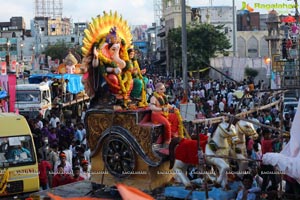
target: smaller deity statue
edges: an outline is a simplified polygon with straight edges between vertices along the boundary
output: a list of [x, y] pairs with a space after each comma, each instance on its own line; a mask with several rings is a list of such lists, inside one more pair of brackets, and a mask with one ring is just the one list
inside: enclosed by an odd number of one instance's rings
[[57, 70], [59, 74], [63, 74], [67, 73], [69, 74], [73, 74], [75, 73], [76, 65], [78, 65], [78, 61], [76, 57], [71, 53], [73, 52], [69, 52], [65, 58], [64, 57], [63, 63], [62, 63], [59, 65]]
[[146, 73], [146, 69], [141, 70], [137, 59], [135, 56], [135, 51], [133, 48], [129, 48], [131, 49], [128, 49], [128, 54], [130, 59], [130, 63], [132, 66], [133, 87], [133, 88], [130, 95], [133, 99], [138, 99], [139, 101], [138, 105], [139, 107], [143, 107], [148, 105], [147, 101], [146, 92], [146, 86], [148, 82], [148, 78], [144, 76], [142, 76]]

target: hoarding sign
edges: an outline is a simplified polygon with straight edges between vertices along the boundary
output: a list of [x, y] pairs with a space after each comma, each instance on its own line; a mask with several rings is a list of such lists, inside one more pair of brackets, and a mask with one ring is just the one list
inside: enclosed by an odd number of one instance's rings
[[1, 75], [6, 75], [7, 73], [7, 69], [6, 62], [1, 62]]
[[11, 64], [11, 70], [12, 72], [16, 72], [16, 60], [13, 60]]
[[240, 0], [236, 1], [237, 10], [243, 10], [249, 12], [258, 12], [262, 14], [267, 14], [269, 11], [274, 10], [280, 15], [286, 15], [290, 14], [294, 15], [295, 13], [295, 5], [294, 1], [273, 0], [263, 0], [265, 1], [254, 0], [238, 1]]
[[147, 41], [148, 39], [147, 34], [146, 32], [148, 28], [147, 25], [134, 25], [129, 28], [131, 28], [131, 32], [133, 37], [133, 41]]
[[4, 112], [14, 112], [15, 110], [16, 89], [16, 77], [14, 74], [4, 75], [2, 74], [0, 77], [0, 87], [4, 90], [9, 94], [9, 98], [5, 100], [2, 101], [3, 105], [2, 105], [4, 109]]

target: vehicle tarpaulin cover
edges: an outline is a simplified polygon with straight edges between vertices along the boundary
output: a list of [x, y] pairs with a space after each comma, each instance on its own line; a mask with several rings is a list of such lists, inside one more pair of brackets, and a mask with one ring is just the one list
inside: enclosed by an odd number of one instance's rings
[[60, 79], [64, 78], [65, 80], [68, 79], [69, 81], [68, 85], [67, 86], [67, 91], [68, 91], [73, 94], [77, 94], [84, 90], [84, 87], [81, 81], [82, 77], [82, 75], [74, 74], [33, 74], [35, 75], [31, 75], [28, 80], [30, 84], [37, 84], [41, 83], [44, 77], [48, 77], [49, 80], [56, 78], [60, 80]]
[[0, 100], [8, 97], [8, 93], [4, 90], [0, 90]]

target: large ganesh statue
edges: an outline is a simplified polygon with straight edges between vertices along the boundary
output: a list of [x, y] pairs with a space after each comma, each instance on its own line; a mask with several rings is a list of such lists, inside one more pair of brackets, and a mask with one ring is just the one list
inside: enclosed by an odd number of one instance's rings
[[86, 92], [91, 98], [91, 102], [90, 107], [100, 106], [104, 107], [118, 105], [126, 109], [130, 101], [130, 96], [133, 86], [132, 71], [133, 67], [130, 61], [127, 50], [128, 50], [132, 42], [132, 36], [128, 25], [117, 12], [104, 13], [103, 16], [97, 16], [97, 18], [93, 18], [89, 26], [85, 31], [85, 36], [83, 40], [82, 55], [83, 53], [83, 66], [85, 66], [86, 73], [83, 77], [83, 82]]

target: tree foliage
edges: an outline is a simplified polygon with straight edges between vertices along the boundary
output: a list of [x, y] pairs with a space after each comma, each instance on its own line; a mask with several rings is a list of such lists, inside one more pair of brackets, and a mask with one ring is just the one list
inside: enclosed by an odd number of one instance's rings
[[246, 74], [244, 75], [252, 78], [255, 78], [258, 74], [259, 72], [255, 69], [247, 67], [246, 66], [245, 70], [244, 74]]
[[[204, 68], [209, 64], [209, 58], [216, 57], [217, 53], [226, 54], [226, 50], [231, 47], [229, 39], [227, 39], [226, 35], [223, 31], [225, 25], [220, 25], [216, 26], [209, 24], [198, 24], [194, 25], [187, 25], [187, 62], [188, 70], [194, 70]], [[181, 50], [181, 27], [179, 27], [169, 31], [167, 38], [170, 58], [176, 60], [173, 62], [181, 63], [181, 59], [182, 55]]]
[[67, 43], [63, 40], [59, 40], [53, 45], [48, 45], [46, 48], [44, 53], [52, 58], [52, 60], [58, 59], [62, 62], [65, 57], [66, 57], [67, 53], [71, 50], [72, 52], [76, 52], [77, 54], [81, 55], [81, 51], [79, 46], [77, 47], [72, 47], [72, 45]]

